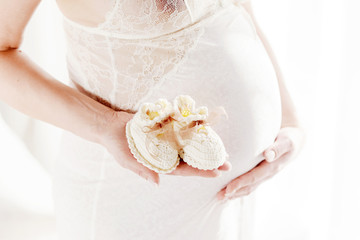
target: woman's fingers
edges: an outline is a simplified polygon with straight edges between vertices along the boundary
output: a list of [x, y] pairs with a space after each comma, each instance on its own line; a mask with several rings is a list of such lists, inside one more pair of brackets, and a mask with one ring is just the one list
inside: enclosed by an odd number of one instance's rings
[[[263, 161], [250, 171], [234, 179], [225, 187], [217, 193], [217, 197], [220, 201], [226, 197], [230, 197], [237, 192], [242, 189], [246, 190], [247, 187], [256, 186], [273, 176], [283, 168], [288, 161], [289, 156], [290, 157], [289, 152], [282, 155], [276, 162], [270, 163], [266, 161]], [[245, 194], [246, 192], [241, 193]]]
[[[132, 154], [129, 148], [126, 144], [121, 144], [116, 151], [120, 150], [119, 156], [124, 155], [120, 153], [126, 153], [126, 158], [124, 158], [129, 160], [127, 161], [122, 161], [121, 165], [126, 168], [128, 168], [142, 177], [149, 180], [159, 184], [159, 175], [154, 171], [144, 166], [135, 159]], [[220, 176], [222, 171], [227, 171], [231, 170], [231, 162], [227, 161], [221, 166], [216, 169], [212, 170], [201, 170], [193, 167], [182, 161], [181, 161], [174, 171], [166, 174], [169, 175], [193, 176], [212, 178]], [[126, 143], [125, 130], [126, 123], [132, 118], [134, 114], [131, 114], [123, 112], [116, 113], [122, 116], [117, 117], [123, 121], [123, 126], [122, 130], [123, 134], [121, 142], [125, 142]]]
[[159, 174], [152, 170], [146, 167], [140, 163], [135, 160], [136, 161], [129, 161], [127, 168], [132, 171], [139, 175], [141, 177], [158, 185], [160, 184], [160, 181]]
[[244, 196], [249, 194], [260, 184], [273, 176], [283, 168], [288, 163], [291, 158], [294, 158], [304, 144], [306, 135], [305, 131], [301, 127], [293, 126], [295, 127], [290, 126], [286, 127], [282, 127], [277, 136], [274, 143], [263, 152], [264, 160], [254, 168], [248, 172], [234, 179], [225, 187], [217, 193], [217, 198], [220, 200], [228, 197], [233, 198]]
[[284, 154], [290, 151], [292, 148], [290, 139], [285, 137], [279, 136], [271, 146], [266, 149], [263, 153], [263, 157], [264, 156], [266, 161], [271, 162], [273, 162]]
[[218, 168], [218, 170], [225, 171], [230, 171], [232, 167], [231, 163], [229, 161], [225, 161], [225, 163]]
[[302, 127], [296, 126], [293, 127], [289, 126], [281, 128], [279, 133], [274, 143], [268, 148], [263, 152], [263, 156], [265, 157], [266, 161], [271, 162], [275, 160], [280, 158], [283, 155], [291, 151], [294, 158], [303, 146], [305, 142], [306, 134], [305, 130]]
[[255, 191], [255, 190], [260, 184], [261, 183], [258, 183], [251, 185], [238, 189], [233, 195], [226, 197], [231, 200], [232, 199], [233, 199], [246, 196], [250, 195], [251, 193]]
[[229, 183], [226, 187], [225, 194], [227, 195], [231, 195], [233, 194], [239, 189], [246, 186], [255, 184], [255, 183], [259, 182], [268, 176], [272, 172], [271, 169], [270, 163], [266, 162], [267, 161], [262, 161], [259, 165], [248, 172], [236, 178]]
[[155, 172], [138, 162], [132, 154], [129, 148], [121, 146], [120, 144], [120, 148], [115, 148], [115, 150], [113, 153], [119, 164], [123, 167], [128, 169], [141, 177], [158, 185], [160, 184], [160, 179], [158, 173]]
[[158, 185], [160, 184], [160, 179], [158, 173], [157, 173], [146, 167], [140, 163], [135, 160], [137, 159], [134, 159], [134, 160], [121, 163], [122, 167], [126, 168], [130, 170], [141, 177]]
[[216, 194], [216, 198], [219, 200], [223, 200], [225, 198], [226, 188], [225, 186], [223, 189]]
[[[259, 186], [262, 181], [259, 181], [259, 182], [249, 185], [245, 186], [235, 190], [236, 191], [231, 194], [229, 193], [228, 195], [226, 192], [226, 187], [219, 191], [216, 196], [218, 200], [228, 199], [232, 199], [249, 195], [252, 192]], [[266, 178], [262, 179], [265, 180]]]
[[229, 199], [233, 199], [233, 198], [245, 196], [250, 194], [260, 183], [256, 183], [256, 184], [246, 186], [236, 190], [235, 192], [231, 194], [227, 194], [226, 192], [226, 188], [224, 188], [220, 191], [218, 192], [216, 196], [218, 200]]

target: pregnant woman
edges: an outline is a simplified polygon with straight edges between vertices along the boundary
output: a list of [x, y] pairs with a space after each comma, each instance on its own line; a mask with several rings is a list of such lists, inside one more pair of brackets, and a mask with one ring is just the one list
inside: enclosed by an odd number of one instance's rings
[[[64, 129], [59, 153], [53, 167], [53, 195], [56, 211], [58, 236], [60, 240], [166, 240], [212, 240], [249, 239], [246, 234], [251, 231], [246, 225], [252, 220], [246, 216], [247, 209], [241, 197], [249, 194], [262, 182], [271, 177], [296, 156], [303, 143], [304, 135], [272, 51], [255, 21], [249, 0], [56, 0], [64, 18], [64, 27], [68, 46], [67, 61], [71, 86], [62, 84], [33, 63], [19, 48], [23, 30], [40, 0], [2, 0], [0, 12], [0, 62], [1, 100], [32, 117], [42, 120]], [[210, 111], [218, 106], [223, 106], [229, 117], [212, 126], [222, 139], [229, 155], [225, 164], [214, 170], [199, 170], [182, 163], [170, 174], [158, 174], [138, 163], [129, 150], [125, 135], [125, 125], [133, 116], [142, 102], [152, 102], [161, 97], [171, 101], [179, 94], [191, 95], [197, 106], [207, 106]]]

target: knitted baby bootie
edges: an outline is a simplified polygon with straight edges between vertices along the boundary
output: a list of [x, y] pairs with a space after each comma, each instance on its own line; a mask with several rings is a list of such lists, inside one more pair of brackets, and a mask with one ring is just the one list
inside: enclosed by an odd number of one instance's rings
[[183, 161], [193, 167], [204, 170], [210, 170], [215, 169], [224, 164], [225, 161], [228, 155], [225, 149], [225, 147], [219, 135], [208, 125], [204, 124], [204, 120], [208, 117], [208, 109], [204, 106], [195, 109], [195, 102], [189, 95], [179, 95], [174, 100], [173, 107], [174, 105], [174, 121], [175, 119], [174, 127], [175, 131], [180, 131], [180, 129], [186, 129], [186, 134], [181, 134], [179, 141], [183, 147], [179, 150], [179, 154]]
[[173, 171], [178, 166], [180, 158], [178, 154], [178, 149], [164, 137], [172, 126], [170, 127], [171, 121], [168, 121], [169, 117], [174, 114], [172, 104], [165, 99], [161, 98], [154, 103], [144, 103], [140, 106], [139, 110], [130, 121], [126, 124], [126, 134], [130, 150], [136, 159], [145, 166], [159, 173], [168, 173]]

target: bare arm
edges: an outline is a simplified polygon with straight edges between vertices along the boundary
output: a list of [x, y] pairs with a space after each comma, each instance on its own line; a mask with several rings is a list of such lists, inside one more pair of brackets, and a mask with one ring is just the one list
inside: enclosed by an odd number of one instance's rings
[[11, 49], [0, 52], [0, 82], [1, 86], [0, 91], [0, 99], [16, 109], [32, 117], [52, 124], [56, 126], [72, 132], [77, 135], [94, 142], [100, 143], [100, 138], [101, 132], [106, 130], [106, 119], [112, 116], [112, 110], [105, 106], [86, 96], [58, 81], [38, 67], [27, 57], [25, 53], [17, 49]]
[[[159, 183], [159, 177], [157, 173], [145, 167], [134, 158], [129, 150], [125, 133], [125, 125], [134, 115], [123, 111], [115, 111], [55, 79], [37, 65], [20, 50], [23, 31], [37, 6], [41, 0], [0, 0], [0, 100], [20, 111], [30, 116], [69, 131], [87, 140], [101, 144], [110, 152], [121, 166], [130, 170], [146, 179]], [[229, 170], [229, 163], [215, 170], [201, 171], [184, 164], [171, 173], [173, 175], [215, 177], [219, 175], [219, 170]]]
[[280, 69], [278, 62], [272, 49], [267, 39], [257, 22], [251, 5], [251, 1], [249, 0], [242, 4], [242, 5], [247, 11], [251, 17], [256, 28], [257, 33], [263, 44], [272, 62], [274, 68], [276, 72], [280, 91], [282, 107], [282, 122], [281, 127], [289, 126], [298, 126], [300, 125], [299, 121], [294, 104], [287, 89], [285, 84], [283, 75]]
[[142, 177], [152, 179], [155, 183], [158, 179], [158, 176], [135, 160], [127, 147], [125, 133], [125, 125], [127, 121], [131, 119], [132, 115], [122, 111], [117, 112], [70, 87], [58, 81], [38, 66], [19, 49], [23, 31], [40, 0], [0, 0], [0, 91], [0, 100], [6, 103], [16, 109], [32, 117], [49, 123], [71, 132], [87, 140], [101, 144], [107, 148], [114, 156], [117, 161], [124, 167], [129, 169]]
[[64, 129], [72, 132], [88, 140], [100, 143], [100, 133], [105, 130], [107, 119], [112, 116], [112, 110], [66, 85], [58, 81], [44, 71], [30, 60], [24, 52], [19, 49], [21, 43], [22, 35], [24, 29], [33, 12], [40, 1], [38, 0], [29, 0], [25, 1], [15, 0], [9, 1], [1, 0], [0, 17], [1, 26], [0, 29], [0, 99], [16, 109], [34, 118], [47, 122]]
[[285, 85], [283, 76], [272, 49], [264, 34], [259, 27], [255, 19], [251, 5], [251, 0], [249, 0], [243, 3], [237, 3], [242, 5], [250, 15], [256, 28], [258, 35], [264, 46], [276, 72], [280, 90], [282, 109], [282, 119], [281, 128], [273, 144], [271, 145], [263, 151], [264, 160], [250, 171], [232, 180], [228, 185], [218, 192], [217, 196], [219, 200], [228, 199], [234, 199], [248, 195], [254, 191], [260, 184], [276, 175], [290, 160], [294, 158], [302, 147], [305, 140], [305, 132], [301, 125], [297, 116], [295, 107]]

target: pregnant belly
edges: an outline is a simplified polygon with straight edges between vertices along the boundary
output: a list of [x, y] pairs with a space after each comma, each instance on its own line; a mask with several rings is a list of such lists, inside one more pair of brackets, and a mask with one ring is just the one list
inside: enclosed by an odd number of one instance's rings
[[[72, 134], [64, 135], [62, 147], [54, 168], [54, 192], [60, 231], [65, 234], [76, 232], [83, 236], [89, 232], [89, 227], [96, 226], [97, 235], [103, 234], [106, 239], [134, 239], [130, 235], [139, 233], [139, 229], [145, 229], [143, 233], [154, 232], [158, 234], [174, 234], [179, 236], [183, 233], [194, 233], [205, 229], [209, 235], [206, 239], [213, 239], [219, 231], [222, 205], [215, 205], [213, 201], [217, 192], [235, 178], [251, 169], [263, 160], [262, 151], [273, 143], [280, 128], [281, 120], [281, 103], [276, 75], [267, 54], [242, 8], [231, 6], [220, 11], [212, 20], [204, 25], [204, 31], [196, 46], [189, 52], [185, 60], [180, 63], [177, 70], [168, 75], [164, 82], [143, 101], [154, 101], [160, 97], [171, 99], [180, 94], [188, 94], [194, 98], [198, 106], [205, 105], [211, 110], [217, 106], [223, 106], [228, 114], [228, 119], [217, 123], [213, 128], [222, 139], [229, 155], [229, 160], [233, 166], [232, 170], [217, 178], [189, 177], [166, 175], [160, 175], [160, 187], [153, 186], [130, 171], [121, 167], [104, 149]], [[167, 239], [168, 237], [155, 235], [143, 237], [147, 239]], [[205, 239], [192, 234], [193, 239]], [[123, 231], [120, 226], [126, 226], [127, 231]], [[200, 235], [205, 236], [203, 230]], [[96, 219], [94, 213], [96, 209]]]
[[223, 106], [228, 113], [228, 117], [212, 126], [222, 139], [229, 155], [229, 161], [233, 164], [233, 169], [225, 181], [245, 173], [263, 160], [262, 153], [274, 140], [280, 128], [281, 120], [281, 106], [280, 95], [276, 75], [268, 55], [256, 33], [254, 28], [247, 15], [242, 8], [232, 5], [220, 12], [211, 21], [206, 23], [204, 32], [197, 44], [188, 54], [186, 58], [178, 67], [177, 71], [167, 77], [163, 83], [147, 100], [152, 101], [160, 97], [172, 99], [179, 94], [188, 94], [195, 99], [197, 106], [204, 105], [208, 107], [210, 112], [215, 106]]

